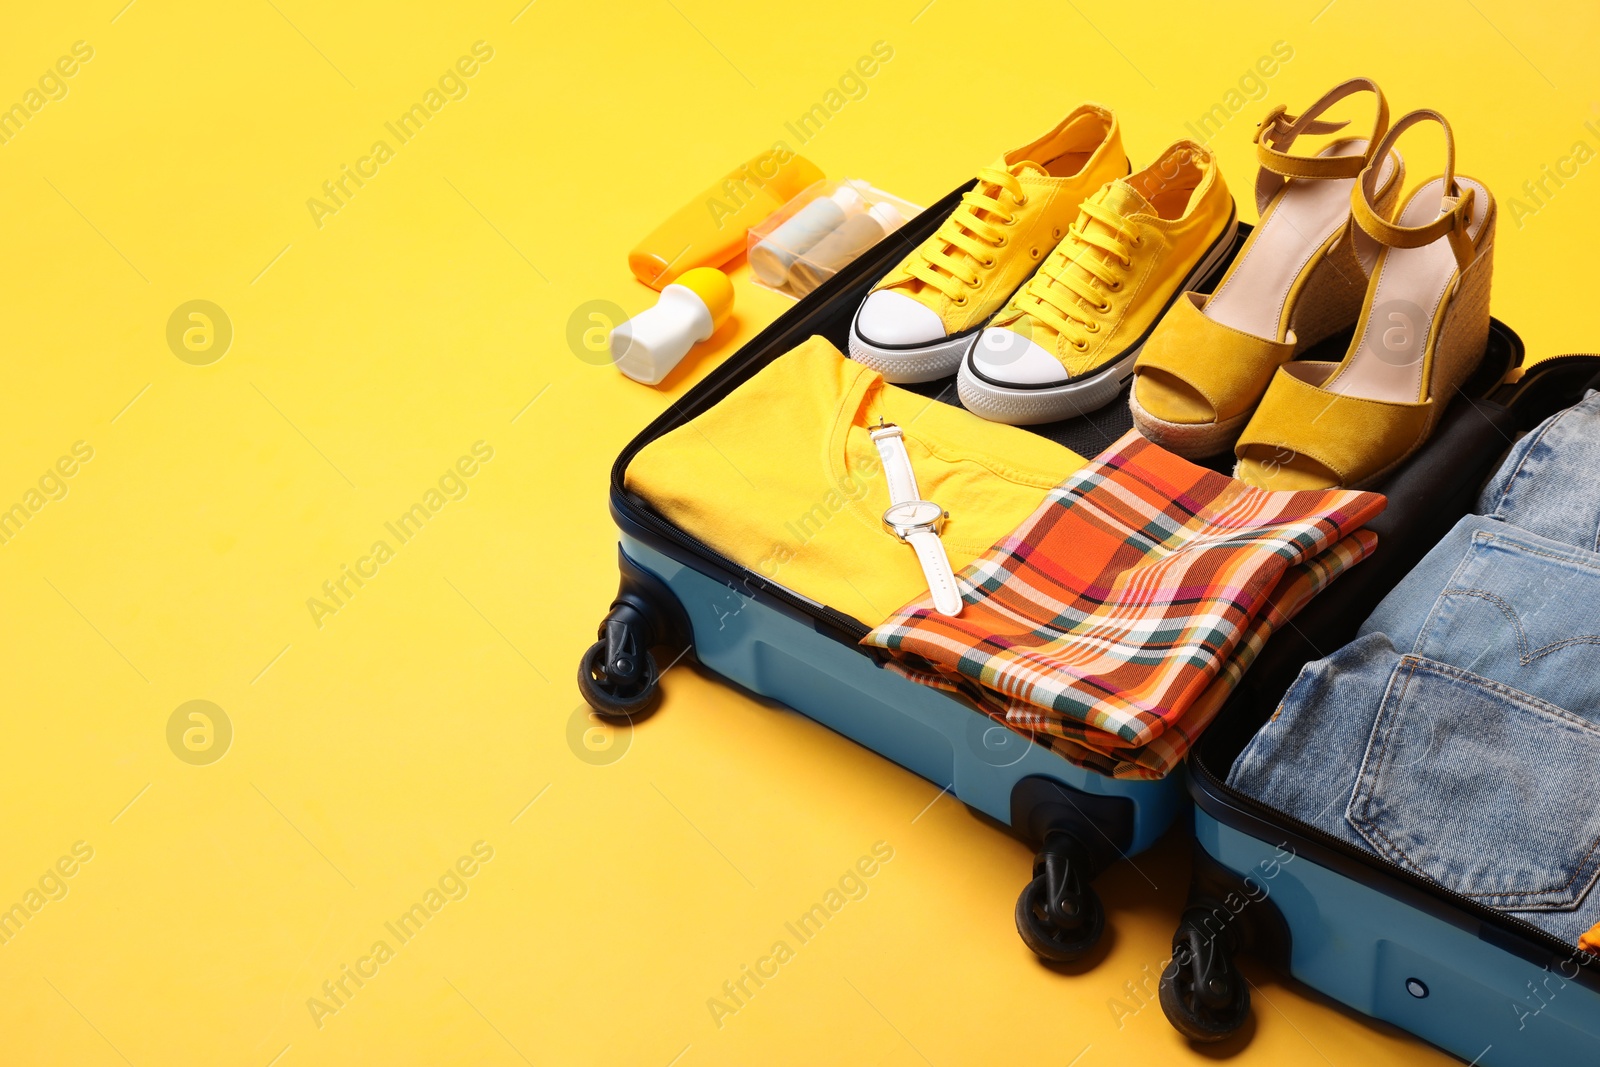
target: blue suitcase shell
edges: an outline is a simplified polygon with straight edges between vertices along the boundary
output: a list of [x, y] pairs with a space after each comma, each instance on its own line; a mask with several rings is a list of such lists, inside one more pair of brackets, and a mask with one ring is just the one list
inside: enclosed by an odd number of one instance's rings
[[[1233, 761], [1288, 688], [1303, 663], [1345, 643], [1379, 600], [1467, 510], [1497, 461], [1452, 470], [1434, 466], [1417, 474], [1452, 483], [1464, 493], [1427, 526], [1429, 534], [1386, 561], [1381, 579], [1369, 588], [1333, 589], [1300, 616], [1301, 636], [1268, 649], [1188, 761], [1194, 810], [1195, 861], [1189, 902], [1173, 939], [1173, 956], [1162, 977], [1160, 998], [1169, 1020], [1192, 1040], [1207, 1042], [1238, 1037], [1249, 1013], [1248, 984], [1232, 963], [1240, 951], [1259, 957], [1306, 985], [1359, 1012], [1393, 1024], [1476, 1065], [1520, 1065], [1600, 1062], [1600, 962], [1530, 925], [1462, 897], [1231, 790], [1225, 780]], [[1547, 359], [1473, 411], [1505, 433], [1505, 443], [1600, 384], [1600, 355]]]
[[[813, 334], [823, 334], [844, 351], [849, 320], [873, 283], [953, 211], [966, 187], [961, 187], [890, 235], [761, 332], [641, 432], [620, 454], [612, 470], [610, 507], [621, 534], [619, 592], [577, 674], [587, 703], [600, 715], [638, 716], [655, 700], [661, 667], [687, 655], [736, 684], [787, 705], [946, 789], [962, 802], [1000, 821], [1038, 849], [1033, 878], [1019, 895], [1015, 916], [1020, 936], [1039, 956], [1055, 962], [1079, 961], [1104, 932], [1104, 911], [1089, 882], [1111, 863], [1149, 848], [1188, 806], [1182, 774], [1157, 781], [1115, 780], [1074, 765], [1046, 747], [993, 722], [953, 696], [927, 689], [880, 668], [876, 653], [857, 644], [867, 627], [727, 560], [659, 515], [623, 485], [628, 462], [647, 442], [719, 402], [748, 377]], [[1093, 455], [1132, 425], [1127, 406], [1121, 399], [1096, 413], [1033, 429], [1084, 455]], [[1498, 323], [1482, 377], [1484, 393], [1522, 359], [1520, 341]], [[953, 378], [910, 388], [955, 403]], [[1498, 444], [1479, 434], [1466, 447], [1493, 452]], [[1213, 285], [1227, 268], [1224, 262], [1206, 282]], [[1250, 230], [1241, 224], [1235, 250]], [[1328, 343], [1342, 351], [1343, 338]]]

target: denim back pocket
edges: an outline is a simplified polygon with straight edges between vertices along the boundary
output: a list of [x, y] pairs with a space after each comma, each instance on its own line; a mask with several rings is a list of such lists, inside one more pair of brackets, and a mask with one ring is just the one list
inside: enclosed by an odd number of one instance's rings
[[1559, 705], [1600, 718], [1600, 555], [1568, 546], [1497, 523], [1498, 530], [1478, 530], [1446, 587], [1440, 592], [1411, 652], [1467, 669]]
[[1468, 671], [1415, 656], [1402, 657], [1390, 679], [1345, 818], [1379, 854], [1458, 893], [1494, 907], [1516, 910], [1567, 910], [1580, 904], [1600, 873], [1600, 807], [1593, 781], [1600, 766], [1600, 727], [1549, 703]]

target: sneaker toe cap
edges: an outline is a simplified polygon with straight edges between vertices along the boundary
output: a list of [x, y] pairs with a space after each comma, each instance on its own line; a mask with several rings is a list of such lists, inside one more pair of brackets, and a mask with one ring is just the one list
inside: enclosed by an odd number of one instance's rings
[[1005, 385], [1038, 386], [1065, 382], [1068, 376], [1061, 362], [1055, 355], [1021, 334], [1004, 327], [991, 327], [983, 330], [971, 351], [972, 368], [988, 380]]
[[882, 290], [870, 294], [861, 307], [856, 323], [858, 335], [870, 343], [885, 345], [909, 345], [930, 343], [944, 340], [947, 335], [942, 319], [933, 309], [906, 295], [890, 290]]

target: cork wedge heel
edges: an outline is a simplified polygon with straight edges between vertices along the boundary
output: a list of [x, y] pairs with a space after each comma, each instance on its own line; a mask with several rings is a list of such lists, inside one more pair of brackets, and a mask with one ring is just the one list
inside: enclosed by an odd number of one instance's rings
[[1424, 182], [1406, 198], [1393, 218], [1373, 200], [1376, 176], [1368, 171], [1352, 193], [1352, 214], [1358, 228], [1357, 251], [1372, 267], [1356, 333], [1344, 358], [1337, 363], [1300, 361], [1281, 367], [1237, 443], [1235, 476], [1260, 488], [1291, 490], [1367, 487], [1381, 479], [1427, 441], [1448, 403], [1480, 361], [1488, 340], [1496, 207], [1485, 185], [1455, 172], [1454, 139], [1447, 121], [1436, 112], [1424, 110], [1407, 113], [1384, 138], [1381, 147], [1388, 151], [1402, 132], [1423, 121], [1437, 123], [1444, 132], [1445, 174]]

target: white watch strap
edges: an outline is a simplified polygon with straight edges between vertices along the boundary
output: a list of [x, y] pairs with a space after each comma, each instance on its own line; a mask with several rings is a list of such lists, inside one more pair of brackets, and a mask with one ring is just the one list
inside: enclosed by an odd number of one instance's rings
[[891, 505], [921, 499], [910, 460], [901, 435], [897, 430], [893, 432], [878, 432], [873, 435], [887, 479]]
[[923, 529], [911, 534], [906, 540], [915, 550], [928, 581], [936, 610], [942, 615], [954, 617], [959, 615], [963, 604], [952, 568], [943, 545], [938, 535], [929, 530]]

